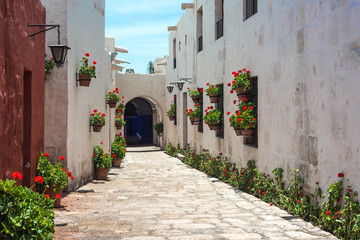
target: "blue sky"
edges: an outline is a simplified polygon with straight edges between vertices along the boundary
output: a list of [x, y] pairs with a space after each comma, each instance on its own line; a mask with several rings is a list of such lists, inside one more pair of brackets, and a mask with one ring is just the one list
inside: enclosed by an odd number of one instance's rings
[[181, 3], [186, 2], [192, 2], [191, 0], [187, 1], [181, 0], [106, 0], [105, 21], [105, 32], [106, 36], [115, 36], [116, 46], [125, 47], [130, 51], [126, 54], [118, 53], [117, 58], [126, 60], [132, 64], [121, 64], [126, 68], [133, 68], [136, 73], [146, 73], [148, 62], [168, 54], [168, 34], [167, 27], [175, 25], [178, 21], [184, 12], [181, 8]]

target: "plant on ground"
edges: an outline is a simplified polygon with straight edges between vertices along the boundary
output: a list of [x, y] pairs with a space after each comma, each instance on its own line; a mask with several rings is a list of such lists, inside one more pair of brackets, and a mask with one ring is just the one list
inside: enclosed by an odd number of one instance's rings
[[[53, 200], [26, 187], [15, 185], [15, 180], [0, 180], [0, 238], [5, 239], [53, 239], [54, 228], [55, 226], [54, 221], [55, 215], [53, 209]], [[22, 175], [17, 172], [13, 174], [14, 179], [18, 178], [22, 180]]]
[[177, 147], [173, 147], [170, 143], [166, 146], [166, 150], [165, 152], [171, 156], [176, 157], [177, 154], [182, 152], [178, 143]]
[[119, 142], [115, 141], [111, 144], [111, 155], [113, 159], [115, 158], [120, 159], [124, 159], [125, 157], [126, 151], [126, 147]]
[[118, 133], [120, 134], [115, 134], [114, 142], [115, 140], [115, 142], [119, 142], [121, 146], [127, 147], [127, 143], [125, 137], [122, 136], [122, 133]]
[[103, 148], [100, 146], [95, 146], [93, 153], [93, 159], [95, 168], [101, 168], [99, 167], [110, 169], [112, 164], [112, 159], [108, 153], [104, 154]]
[[[54, 166], [50, 163], [48, 159], [49, 155], [46, 153], [41, 153], [38, 163], [37, 168], [37, 176], [41, 176], [42, 177], [44, 181], [41, 183], [38, 182], [36, 186], [37, 190], [42, 192], [49, 188], [55, 187], [54, 188], [54, 192], [65, 189], [68, 185], [68, 180], [67, 182], [68, 177], [72, 179], [73, 180], [74, 178], [71, 172], [66, 170], [61, 162], [59, 162]], [[64, 157], [60, 157], [60, 160], [65, 161]]]

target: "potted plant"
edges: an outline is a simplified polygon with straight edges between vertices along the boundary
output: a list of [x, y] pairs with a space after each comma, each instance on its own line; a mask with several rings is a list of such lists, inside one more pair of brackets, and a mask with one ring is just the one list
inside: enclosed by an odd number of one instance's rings
[[205, 124], [207, 124], [211, 130], [217, 131], [221, 129], [221, 125], [223, 124], [223, 113], [221, 110], [217, 109], [213, 109], [212, 105], [205, 110], [204, 120]]
[[195, 109], [187, 109], [186, 108], [185, 113], [189, 118], [190, 120], [192, 125], [199, 125], [201, 121], [202, 107], [199, 103], [197, 103]]
[[107, 104], [109, 104], [110, 109], [111, 108], [115, 108], [117, 103], [120, 99], [121, 98], [116, 95], [119, 93], [118, 88], [114, 88], [116, 89], [111, 92], [109, 92], [106, 94]]
[[[126, 108], [125, 107], [124, 101], [123, 101], [118, 105], [116, 106], [115, 110], [115, 114], [118, 116], [122, 115], [125, 111]], [[123, 99], [123, 96], [122, 97]]]
[[237, 120], [240, 124], [241, 132], [244, 137], [250, 137], [252, 136], [257, 123], [256, 119], [255, 104], [249, 101], [248, 102], [246, 98], [245, 97], [246, 101], [243, 100], [238, 106], [239, 106], [239, 117]]
[[51, 75], [51, 71], [55, 66], [54, 59], [52, 58], [49, 60], [45, 60], [45, 78], [46, 80], [47, 76]]
[[95, 108], [92, 114], [91, 112], [90, 120], [90, 124], [93, 128], [93, 131], [96, 132], [100, 132], [102, 128], [105, 124], [105, 113], [98, 112], [97, 108], [96, 110]]
[[154, 125], [155, 132], [156, 131], [157, 136], [161, 137], [163, 133], [163, 123], [161, 122]]
[[249, 76], [250, 78], [250, 71], [249, 71], [244, 68], [245, 69], [240, 70], [237, 72], [232, 72], [233, 76], [234, 74], [234, 81], [233, 79], [232, 83], [228, 83], [228, 86], [231, 86], [231, 93], [235, 90], [239, 99], [240, 100], [248, 95], [248, 91], [251, 90], [251, 86]]
[[120, 167], [121, 164], [123, 159], [125, 158], [126, 149], [124, 145], [119, 142], [115, 141], [114, 141], [111, 146], [111, 151], [113, 163], [114, 168], [115, 167]]
[[112, 164], [112, 160], [109, 154], [108, 153], [104, 154], [103, 148], [99, 146], [96, 146], [94, 149], [93, 158], [95, 170], [96, 179], [99, 180], [107, 180], [108, 173], [110, 169]]
[[119, 142], [122, 147], [123, 145], [126, 149], [127, 145], [125, 137], [122, 136], [122, 133], [118, 133], [120, 134], [115, 134], [115, 136], [114, 141]]
[[[48, 160], [49, 155], [46, 153], [42, 154], [42, 152], [38, 162], [36, 175], [42, 177], [35, 179], [36, 183], [36, 187], [37, 191], [41, 192], [47, 195], [54, 200], [54, 207], [58, 207], [60, 206], [62, 190], [68, 186], [68, 178], [74, 179], [71, 172], [65, 169], [61, 162], [57, 163], [54, 167]], [[64, 160], [64, 157], [60, 157], [60, 160]]]
[[127, 123], [122, 119], [122, 116], [115, 116], [115, 125], [117, 130], [121, 130], [122, 126], [123, 126]]
[[201, 98], [200, 100], [201, 97], [200, 92], [199, 90], [191, 90], [189, 87], [187, 88], [190, 98], [192, 98], [192, 99], [195, 104], [200, 102]]
[[221, 86], [217, 86], [211, 85], [208, 83], [207, 84], [205, 84], [209, 87], [205, 90], [208, 97], [209, 95], [210, 99], [210, 102], [213, 103], [218, 103], [218, 100], [219, 98], [222, 94], [223, 90]]
[[236, 115], [232, 115], [229, 119], [230, 123], [230, 126], [233, 127], [237, 136], [241, 136], [242, 135], [240, 126], [240, 122], [238, 120], [241, 116], [239, 111], [236, 111]]
[[95, 61], [93, 61], [93, 65], [91, 65], [90, 66], [88, 57], [90, 56], [89, 53], [86, 53], [84, 58], [83, 56], [81, 62], [80, 60], [81, 65], [78, 69], [77, 71], [78, 77], [79, 83], [80, 81], [80, 86], [82, 86], [89, 87], [91, 79], [92, 78], [96, 78], [96, 69], [95, 65], [98, 63]]
[[176, 116], [175, 117], [176, 111], [176, 104], [171, 101], [170, 107], [171, 107], [169, 111], [167, 111], [167, 116], [168, 116], [170, 121], [174, 121]]

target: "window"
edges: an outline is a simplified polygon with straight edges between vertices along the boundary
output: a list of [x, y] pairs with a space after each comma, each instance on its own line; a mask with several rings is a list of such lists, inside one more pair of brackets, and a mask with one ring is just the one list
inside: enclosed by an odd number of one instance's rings
[[224, 4], [224, 0], [215, 0], [215, 34], [216, 34], [215, 38], [216, 40], [223, 36], [223, 27], [224, 9], [223, 11]]
[[187, 35], [185, 35], [185, 47], [187, 44]]
[[[249, 99], [255, 103], [256, 109], [256, 115], [258, 119], [258, 108], [259, 110], [258, 101], [258, 77], [256, 76], [252, 76], [254, 77], [250, 77], [250, 83], [252, 87], [251, 93], [250, 94]], [[244, 144], [249, 146], [257, 148], [258, 146], [258, 123], [255, 128], [254, 133], [252, 137], [244, 137]]]
[[257, 0], [243, 0], [243, 19], [244, 21], [249, 18], [253, 15], [257, 13]]
[[[224, 100], [223, 95], [223, 84], [218, 84], [220, 85], [216, 85], [216, 87], [221, 87], [222, 91], [222, 93], [220, 97], [219, 98], [218, 103], [215, 104], [215, 108], [221, 110], [223, 113], [223, 118], [224, 116], [224, 109], [223, 98]], [[219, 137], [224, 138], [224, 124], [222, 124], [221, 129], [218, 131], [216, 131], [216, 137]]]
[[174, 125], [177, 125], [177, 99], [176, 95], [174, 95], [174, 99], [173, 102], [175, 105], [175, 116]]
[[173, 67], [175, 70], [176, 66], [176, 37], [173, 41]]
[[199, 52], [203, 50], [203, 17], [202, 6], [197, 12], [197, 35], [198, 51]]
[[181, 41], [179, 41], [179, 51], [181, 51]]

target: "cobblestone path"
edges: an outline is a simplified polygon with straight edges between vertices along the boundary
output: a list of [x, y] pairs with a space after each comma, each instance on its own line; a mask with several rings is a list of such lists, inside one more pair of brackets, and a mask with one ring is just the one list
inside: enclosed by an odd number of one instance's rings
[[125, 161], [120, 169], [111, 169], [108, 181], [94, 181], [69, 194], [62, 199], [63, 208], [56, 209], [56, 228], [55, 239], [111, 239], [134, 240], [183, 240], [242, 239], [273, 239], [279, 240], [292, 239], [337, 239], [328, 233], [314, 227], [310, 224], [260, 200], [252, 196], [234, 189], [226, 184], [221, 182], [183, 164], [180, 160], [170, 157], [153, 147], [129, 148]]

